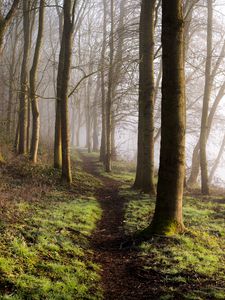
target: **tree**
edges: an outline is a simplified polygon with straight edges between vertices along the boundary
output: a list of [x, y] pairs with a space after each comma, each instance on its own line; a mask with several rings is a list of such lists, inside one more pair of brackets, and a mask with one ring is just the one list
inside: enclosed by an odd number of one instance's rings
[[[12, 21], [18, 7], [20, 0], [14, 0], [10, 9], [5, 17], [3, 15], [1, 9], [2, 11], [2, 3], [0, 3], [0, 55], [2, 50], [3, 45], [3, 41], [5, 33], [7, 30]], [[0, 152], [0, 161], [1, 159], [1, 150]]]
[[27, 143], [28, 135], [27, 137], [28, 115], [28, 111], [29, 113], [28, 106], [28, 68], [30, 49], [30, 10], [31, 4], [30, 0], [23, 0], [23, 28], [24, 38], [23, 55], [23, 59], [21, 68], [20, 89], [20, 94], [19, 99], [20, 97], [19, 120], [19, 142], [18, 153], [21, 154], [26, 154], [27, 150]]
[[106, 155], [106, 108], [105, 82], [105, 62], [106, 42], [106, 17], [107, 19], [106, 12], [106, 1], [103, 0], [103, 6], [104, 10], [103, 19], [103, 38], [101, 54], [101, 71], [100, 69], [101, 75], [101, 122], [102, 126], [101, 137], [100, 158], [101, 162], [105, 163]]
[[202, 193], [208, 195], [209, 193], [209, 184], [208, 175], [207, 156], [206, 152], [207, 134], [208, 112], [209, 108], [210, 94], [212, 87], [211, 73], [212, 61], [212, 21], [213, 13], [212, 0], [208, 0], [207, 4], [208, 12], [207, 35], [207, 56], [205, 70], [205, 86], [203, 102], [202, 117], [201, 123], [200, 146], [200, 156], [201, 178], [201, 189]]
[[142, 0], [140, 23], [140, 47], [139, 84], [139, 108], [138, 141], [138, 151], [136, 177], [134, 187], [155, 195], [154, 174], [154, 101], [155, 97], [154, 76], [154, 23], [155, 7], [156, 1]]
[[162, 89], [161, 141], [160, 158], [159, 177], [158, 181], [156, 206], [154, 216], [150, 228], [152, 233], [161, 234], [172, 234], [183, 231], [184, 227], [182, 219], [182, 202], [184, 181], [185, 169], [185, 97], [184, 54], [184, 30], [183, 9], [182, 0], [162, 0], [162, 62], [163, 66]]
[[3, 16], [1, 11], [2, 7], [2, 3], [0, 3], [0, 52], [1, 50], [3, 45], [3, 41], [4, 35], [10, 24], [15, 14], [19, 4], [20, 0], [14, 0], [11, 7], [9, 11], [5, 17]]
[[110, 2], [110, 11], [111, 27], [110, 31], [109, 52], [109, 61], [108, 82], [108, 88], [106, 100], [106, 151], [105, 166], [106, 172], [111, 172], [112, 154], [112, 107], [113, 77], [113, 71], [114, 49], [114, 1], [112, 0]]
[[225, 135], [224, 135], [220, 149], [216, 158], [210, 171], [209, 178], [209, 183], [212, 183], [213, 178], [216, 171], [220, 163], [220, 161], [224, 153], [225, 145]]
[[58, 70], [57, 77], [57, 81], [56, 102], [55, 123], [54, 145], [54, 168], [59, 169], [61, 168], [62, 164], [62, 148], [61, 127], [61, 108], [60, 97], [59, 97], [61, 90], [62, 73], [63, 69], [64, 50], [63, 43], [64, 43], [62, 34], [63, 30], [63, 24], [62, 26], [63, 20], [63, 14], [59, 11], [58, 2], [59, 1], [56, 1], [56, 5], [59, 22], [59, 35], [61, 46], [59, 57]]
[[59, 101], [61, 113], [61, 127], [62, 149], [62, 180], [71, 183], [72, 181], [71, 169], [70, 156], [70, 144], [69, 123], [68, 100], [68, 89], [70, 77], [71, 62], [72, 54], [72, 39], [74, 24], [74, 20], [76, 1], [68, 0], [64, 0], [63, 8], [64, 20], [62, 39], [61, 43], [60, 56], [61, 64], [59, 68], [58, 72], [62, 72], [60, 76], [61, 82], [58, 80], [57, 84], [61, 87], [58, 87], [57, 100]]
[[43, 34], [44, 24], [44, 18], [45, 0], [40, 0], [39, 9], [39, 24], [38, 33], [37, 37], [35, 50], [32, 67], [30, 71], [30, 96], [32, 111], [33, 120], [32, 127], [32, 136], [31, 143], [30, 156], [31, 160], [35, 163], [37, 162], [37, 156], [39, 140], [40, 122], [40, 116], [37, 98], [36, 95], [36, 84], [37, 68], [38, 66], [41, 47]]

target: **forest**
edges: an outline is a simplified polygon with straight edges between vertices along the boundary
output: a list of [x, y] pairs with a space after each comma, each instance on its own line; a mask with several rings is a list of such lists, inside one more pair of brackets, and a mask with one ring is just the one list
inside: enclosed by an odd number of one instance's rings
[[225, 1], [218, 0], [0, 0], [0, 300], [60, 300], [87, 299], [124, 300], [135, 299], [164, 300], [212, 300], [225, 299], [225, 66]]

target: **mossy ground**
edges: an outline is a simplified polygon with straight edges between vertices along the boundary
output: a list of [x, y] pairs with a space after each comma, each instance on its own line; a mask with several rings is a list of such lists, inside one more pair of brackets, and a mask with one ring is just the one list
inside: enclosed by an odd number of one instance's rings
[[[225, 299], [225, 288], [224, 284], [225, 280], [225, 228], [224, 224], [225, 212], [225, 201], [224, 196], [217, 196], [217, 190], [214, 190], [212, 196], [206, 197], [201, 197], [199, 193], [195, 197], [188, 195], [184, 197], [184, 223], [187, 229], [183, 234], [171, 237], [153, 237], [149, 241], [141, 243], [138, 248], [141, 264], [140, 277], [145, 280], [151, 287], [152, 299], [196, 299], [200, 300], [213, 299]], [[126, 200], [125, 215], [123, 223], [126, 235], [136, 237], [141, 232], [148, 227], [152, 219], [155, 206], [155, 198], [143, 193], [136, 191], [131, 188], [135, 177], [135, 170], [132, 165], [122, 162], [113, 162], [114, 166], [113, 171], [109, 174], [104, 173], [102, 166], [99, 163], [99, 171], [103, 176], [122, 182], [119, 194]], [[219, 194], [223, 194], [220, 189]]]
[[80, 154], [88, 159], [90, 159], [94, 163], [95, 169], [95, 170], [98, 174], [98, 176], [111, 180], [116, 181], [119, 183], [126, 184], [131, 186], [134, 182], [135, 176], [135, 170], [136, 168], [135, 163], [128, 163], [123, 160], [112, 161], [112, 171], [108, 173], [106, 172], [102, 162], [99, 161], [99, 153], [88, 153], [84, 151]]
[[[122, 162], [115, 162], [112, 173], [106, 174], [98, 160], [97, 154], [83, 154], [94, 159], [99, 173], [98, 178], [83, 171], [81, 161], [76, 156], [76, 163], [73, 163], [73, 171], [74, 183], [70, 186], [60, 184], [60, 173], [47, 165], [41, 164], [34, 166], [25, 159], [17, 158], [1, 164], [0, 185], [0, 299], [57, 299], [103, 299], [103, 293], [101, 289], [100, 266], [93, 263], [93, 252], [90, 241], [97, 222], [101, 218], [102, 210], [95, 196], [98, 189], [103, 187], [100, 178], [105, 177], [113, 182], [118, 181], [119, 187], [119, 195], [125, 202], [125, 215], [123, 223], [125, 233], [130, 236], [135, 236], [149, 225], [154, 212], [155, 200], [147, 195], [131, 189], [135, 174], [133, 164], [129, 165]], [[225, 299], [225, 267], [224, 263], [225, 239], [224, 215], [225, 207], [224, 196], [194, 197], [189, 194], [184, 198], [184, 222], [187, 230], [184, 234], [167, 238], [158, 236], [135, 247], [135, 252], [138, 257], [138, 266], [134, 265], [135, 282], [144, 284], [151, 299]]]
[[[225, 203], [224, 198], [212, 196], [205, 199], [201, 199], [185, 197], [184, 202], [184, 220], [187, 230], [184, 234], [170, 238], [154, 237], [150, 240], [141, 244], [139, 249], [141, 258], [143, 265], [143, 273], [146, 278], [155, 278], [157, 284], [152, 290], [159, 295], [159, 299], [225, 299], [225, 289], [224, 285], [225, 279], [225, 232], [224, 219]], [[149, 196], [137, 193], [125, 186], [121, 192], [123, 196], [129, 198], [130, 202], [127, 205], [125, 215], [124, 226], [127, 234], [134, 235], [143, 230], [149, 225], [154, 211], [155, 199], [150, 199]]]
[[97, 201], [93, 196], [93, 192], [102, 184], [89, 174], [85, 174], [80, 167], [76, 167], [74, 174], [74, 183], [71, 187], [60, 185], [60, 173], [45, 165], [32, 166], [24, 159], [5, 164], [1, 169], [0, 178], [1, 203], [0, 246], [0, 299], [66, 299], [102, 299], [102, 292], [100, 286], [100, 267], [92, 262], [93, 254], [90, 244], [90, 237], [98, 221], [101, 217], [101, 209]]

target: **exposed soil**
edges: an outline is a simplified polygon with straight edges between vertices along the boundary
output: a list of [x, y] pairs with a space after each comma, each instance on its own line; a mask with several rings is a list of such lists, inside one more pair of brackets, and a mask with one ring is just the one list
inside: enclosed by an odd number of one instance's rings
[[[138, 256], [138, 251], [134, 248], [130, 247], [130, 238], [126, 236], [123, 230], [124, 210], [126, 202], [118, 193], [120, 185], [120, 183], [112, 179], [101, 176], [96, 169], [96, 160], [82, 156], [84, 169], [87, 172], [92, 174], [98, 178], [103, 182], [103, 187], [97, 191], [97, 198], [102, 208], [103, 212], [102, 218], [98, 225], [96, 230], [92, 238], [92, 246], [95, 252], [94, 259], [97, 264], [101, 265], [102, 269], [102, 283], [105, 299], [158, 299], [160, 299], [151, 293], [152, 287], [148, 286], [154, 284], [154, 276], [152, 276], [153, 281], [149, 283], [149, 276], [145, 277], [145, 274], [142, 274], [141, 262]], [[126, 242], [129, 245], [126, 247]]]

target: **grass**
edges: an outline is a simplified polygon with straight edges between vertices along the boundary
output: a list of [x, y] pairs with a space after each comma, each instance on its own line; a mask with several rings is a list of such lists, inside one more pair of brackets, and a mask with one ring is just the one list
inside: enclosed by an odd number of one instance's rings
[[80, 167], [76, 167], [74, 174], [75, 182], [70, 188], [59, 184], [60, 174], [50, 167], [41, 165], [35, 166], [30, 165], [25, 161], [5, 165], [0, 175], [0, 185], [2, 210], [0, 218], [0, 299], [38, 299], [59, 300], [82, 299], [102, 299], [102, 293], [100, 285], [100, 267], [93, 262], [93, 253], [91, 249], [90, 237], [98, 221], [101, 217], [101, 208], [92, 193], [101, 183], [90, 175], [83, 172]]
[[[225, 236], [224, 219], [225, 203], [221, 199], [208, 198], [206, 201], [189, 197], [186, 197], [184, 201], [184, 222], [188, 229], [185, 234], [171, 238], [155, 237], [149, 241], [141, 244], [140, 249], [140, 255], [146, 274], [155, 274], [158, 282], [157, 291], [162, 299], [225, 299], [225, 290], [224, 286], [225, 276], [224, 254], [225, 248]], [[123, 196], [131, 199], [126, 208], [124, 225], [127, 234], [133, 234], [146, 228], [150, 221], [154, 211], [154, 200], [133, 191], [126, 187], [120, 192]]]
[[[224, 218], [225, 204], [224, 197], [219, 196], [201, 197], [196, 198], [187, 195], [184, 199], [184, 222], [188, 230], [184, 234], [170, 238], [156, 237], [147, 242], [143, 242], [139, 247], [141, 264], [147, 281], [152, 282], [152, 294], [158, 299], [196, 299], [200, 300], [211, 299], [225, 299], [225, 289], [224, 285], [225, 279], [225, 233]], [[114, 162], [113, 171], [109, 174], [104, 173], [101, 165], [99, 163], [99, 172], [104, 176], [121, 182], [120, 195], [128, 201], [125, 209], [124, 230], [127, 235], [135, 235], [147, 227], [151, 221], [154, 212], [155, 204], [155, 199], [151, 198], [147, 195], [131, 189], [132, 184], [135, 176], [134, 170], [129, 164], [122, 162]]]
[[134, 163], [129, 163], [122, 160], [114, 161], [112, 161], [112, 170], [110, 173], [106, 173], [102, 164], [99, 160], [99, 153], [89, 153], [83, 152], [82, 155], [83, 155], [93, 160], [94, 160], [96, 169], [98, 172], [100, 176], [128, 184], [132, 184], [134, 180], [135, 176], [135, 168], [136, 168]]
[[41, 299], [45, 298], [50, 299], [95, 299], [94, 295], [100, 295], [100, 290], [98, 290], [99, 272], [99, 267], [91, 262], [92, 254], [88, 240], [101, 213], [95, 199], [89, 198], [63, 201], [50, 201], [50, 205], [46, 207], [35, 205], [27, 206], [27, 203], [20, 203], [17, 209], [20, 210], [22, 205], [24, 214], [24, 206], [26, 210], [27, 217], [20, 223], [6, 226], [0, 238], [1, 243], [0, 256], [1, 290], [1, 299]]
[[[11, 299], [15, 300], [32, 299], [64, 300], [77, 299], [103, 299], [100, 283], [100, 266], [93, 263], [93, 253], [91, 249], [90, 237], [102, 212], [97, 201], [93, 195], [102, 184], [100, 180], [84, 172], [79, 158], [73, 164], [73, 174], [74, 182], [71, 187], [60, 184], [60, 173], [47, 165], [41, 164], [37, 166], [33, 166], [24, 159], [19, 158], [9, 163], [2, 163], [0, 175], [1, 208], [0, 213], [0, 299]], [[225, 205], [223, 197], [215, 196], [196, 198], [189, 195], [184, 198], [184, 221], [188, 230], [182, 235], [169, 238], [155, 237], [139, 246], [139, 253], [142, 275], [151, 288], [151, 294], [157, 299], [225, 299], [225, 267], [224, 263], [225, 239], [224, 217]], [[147, 227], [151, 220], [154, 211], [155, 199], [130, 188], [134, 179], [134, 166], [120, 161], [114, 163], [113, 172], [109, 174], [104, 173], [102, 166], [97, 160], [97, 154], [84, 154], [95, 160], [98, 170], [101, 175], [120, 182], [120, 195], [128, 200], [125, 209], [124, 230], [129, 235], [134, 235]]]

